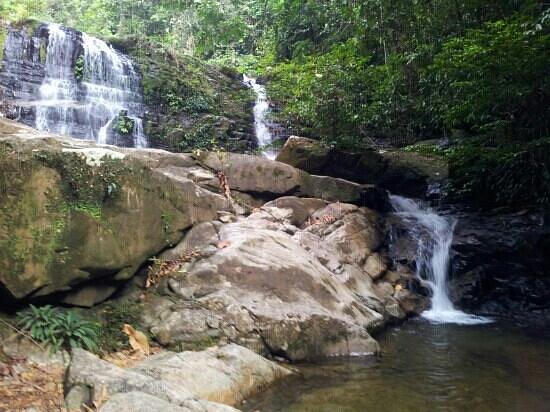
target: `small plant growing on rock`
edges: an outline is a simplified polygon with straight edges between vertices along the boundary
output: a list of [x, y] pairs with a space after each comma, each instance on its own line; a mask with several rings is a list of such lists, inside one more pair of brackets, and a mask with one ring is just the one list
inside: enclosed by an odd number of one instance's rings
[[49, 305], [38, 307], [30, 305], [29, 309], [23, 311], [17, 314], [18, 322], [18, 326], [22, 329], [29, 332], [33, 339], [41, 343], [49, 345], [52, 352], [56, 352], [62, 348], [68, 349], [77, 347], [86, 349], [92, 351], [97, 351], [98, 327], [95, 323], [85, 320], [73, 312], [63, 312], [56, 308]]
[[85, 65], [84, 57], [81, 54], [77, 59], [75, 63], [74, 70], [74, 75], [77, 81], [82, 81], [84, 77]]
[[132, 134], [134, 127], [135, 123], [133, 119], [129, 118], [126, 114], [122, 114], [120, 115], [119, 115], [116, 122], [114, 123], [113, 128], [115, 131], [123, 135], [128, 135]]

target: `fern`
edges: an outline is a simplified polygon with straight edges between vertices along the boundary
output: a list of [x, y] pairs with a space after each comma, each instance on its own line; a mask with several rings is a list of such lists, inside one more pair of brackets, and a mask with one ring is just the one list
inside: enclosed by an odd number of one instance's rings
[[56, 352], [62, 348], [84, 348], [91, 351], [98, 351], [98, 345], [97, 343], [99, 334], [98, 325], [92, 322], [83, 319], [77, 314], [73, 312], [63, 312], [53, 306], [49, 305], [38, 307], [31, 305], [28, 309], [18, 313], [18, 326], [22, 329], [29, 332], [32, 337], [39, 342], [50, 346], [52, 352]]

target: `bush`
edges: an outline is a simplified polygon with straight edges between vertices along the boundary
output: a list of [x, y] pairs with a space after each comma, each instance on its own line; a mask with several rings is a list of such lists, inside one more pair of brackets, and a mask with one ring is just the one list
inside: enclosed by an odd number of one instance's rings
[[75, 313], [70, 311], [64, 312], [50, 305], [39, 307], [30, 304], [30, 308], [17, 314], [18, 322], [18, 326], [24, 330], [29, 332], [32, 337], [39, 342], [50, 346], [53, 353], [62, 348], [68, 349], [78, 347], [93, 351], [98, 350], [98, 325], [83, 319]]
[[489, 208], [502, 206], [519, 207], [545, 206], [550, 204], [550, 138], [536, 140], [528, 144], [506, 145], [494, 147], [488, 146], [481, 141], [469, 142], [447, 151], [449, 162], [450, 194], [454, 199], [470, 202], [476, 207]]

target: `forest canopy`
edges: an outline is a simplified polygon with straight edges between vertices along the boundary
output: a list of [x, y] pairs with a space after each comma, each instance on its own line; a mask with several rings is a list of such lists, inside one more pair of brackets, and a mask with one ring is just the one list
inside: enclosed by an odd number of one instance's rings
[[[550, 179], [548, 167], [550, 124], [550, 11], [546, 2], [533, 0], [195, 0], [1, 0], [0, 14], [10, 21], [33, 18], [58, 22], [103, 37], [145, 40], [160, 47], [261, 76], [267, 83], [270, 96], [277, 108], [276, 120], [298, 134], [322, 140], [328, 144], [354, 149], [382, 145], [406, 146], [425, 139], [444, 139], [453, 147], [441, 152], [451, 160], [451, 175], [455, 193], [492, 205], [517, 202], [546, 203], [550, 201]], [[480, 187], [489, 192], [505, 191], [505, 201], [492, 196], [479, 200]], [[515, 170], [513, 177], [502, 179], [502, 170], [486, 165], [500, 165], [507, 163], [506, 170]]]

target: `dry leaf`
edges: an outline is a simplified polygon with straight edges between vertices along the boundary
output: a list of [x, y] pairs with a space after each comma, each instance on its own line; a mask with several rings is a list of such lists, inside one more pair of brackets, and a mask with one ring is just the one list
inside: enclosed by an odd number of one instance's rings
[[148, 356], [150, 353], [150, 347], [148, 339], [144, 333], [133, 328], [131, 325], [125, 324], [121, 330], [128, 336], [130, 345], [135, 351], [141, 352]]

